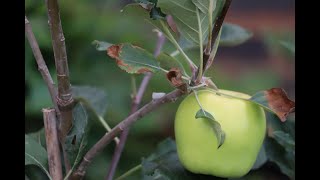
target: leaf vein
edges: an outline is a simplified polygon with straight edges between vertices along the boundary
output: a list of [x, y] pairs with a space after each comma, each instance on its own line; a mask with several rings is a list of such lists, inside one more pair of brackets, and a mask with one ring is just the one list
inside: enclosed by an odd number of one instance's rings
[[194, 11], [179, 4], [173, 0], [171, 2], [181, 8], [194, 13], [196, 12]]

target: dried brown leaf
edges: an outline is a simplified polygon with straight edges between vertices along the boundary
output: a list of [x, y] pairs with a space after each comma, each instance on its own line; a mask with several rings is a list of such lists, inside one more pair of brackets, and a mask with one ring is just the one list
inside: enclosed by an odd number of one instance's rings
[[257, 93], [250, 98], [251, 101], [276, 114], [279, 119], [283, 122], [285, 122], [287, 117], [290, 113], [295, 112], [295, 102], [291, 100], [287, 97], [287, 95], [283, 89], [279, 88], [272, 88], [272, 89], [261, 91]]
[[181, 90], [182, 91], [186, 92], [187, 90], [187, 84], [183, 81], [182, 76], [181, 70], [177, 68], [173, 67], [175, 68], [171, 68], [169, 72], [165, 75], [167, 75], [167, 78], [171, 84], [172, 85], [176, 88]]
[[120, 51], [122, 47], [122, 45], [114, 45], [110, 46], [107, 50], [107, 54], [111, 57], [117, 59], [119, 58]]
[[117, 65], [123, 70], [124, 70], [128, 73], [135, 74], [140, 74], [148, 72], [155, 72], [159, 70], [160, 69], [159, 64], [153, 55], [144, 49], [140, 47], [131, 44], [125, 43], [123, 44], [119, 44], [110, 46], [107, 50], [107, 54], [116, 61]]
[[291, 101], [287, 96], [287, 95], [283, 89], [279, 88], [273, 88], [266, 91], [265, 90], [265, 95], [268, 102], [269, 106], [277, 115], [281, 120], [283, 123], [286, 119], [286, 118], [290, 113], [295, 112], [295, 102]]

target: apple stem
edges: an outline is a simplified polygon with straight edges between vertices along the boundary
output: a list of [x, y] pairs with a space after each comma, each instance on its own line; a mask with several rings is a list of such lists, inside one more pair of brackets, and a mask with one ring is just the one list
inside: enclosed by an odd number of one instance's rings
[[195, 90], [191, 90], [194, 92], [195, 96], [196, 99], [198, 104], [200, 107], [200, 108], [205, 115], [206, 115], [206, 114], [198, 98], [197, 91]]

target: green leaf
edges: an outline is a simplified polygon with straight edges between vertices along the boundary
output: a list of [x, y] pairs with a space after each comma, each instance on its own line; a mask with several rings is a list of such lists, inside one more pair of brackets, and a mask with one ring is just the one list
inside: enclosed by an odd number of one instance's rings
[[194, 174], [185, 169], [180, 162], [177, 153], [175, 143], [170, 137], [159, 144], [156, 149], [154, 153], [152, 153], [149, 157], [142, 159], [142, 172], [143, 180], [169, 180], [167, 179], [174, 180], [191, 180], [195, 179], [200, 180], [216, 180], [221, 179], [216, 177], [198, 174]]
[[176, 151], [176, 145], [174, 141], [170, 138], [168, 138], [164, 140], [158, 144], [156, 150], [151, 155], [150, 154], [146, 160], [150, 161], [155, 160], [168, 153], [174, 151]]
[[83, 106], [81, 102], [77, 103], [73, 110], [73, 126], [66, 138], [65, 145], [65, 149], [67, 153], [69, 161], [72, 167], [71, 171], [73, 171], [77, 166], [81, 160], [88, 149], [87, 145], [88, 141], [88, 133], [90, 128], [89, 126], [87, 113], [84, 107]]
[[101, 51], [105, 51], [112, 45], [114, 44], [112, 44], [107, 42], [95, 40], [91, 43], [94, 45], [96, 45], [96, 50]]
[[31, 137], [29, 135], [25, 135], [25, 165], [35, 165], [39, 167], [46, 173], [49, 178], [50, 179], [51, 179], [50, 175], [48, 171], [48, 159], [46, 150], [36, 141]]
[[105, 91], [102, 90], [94, 87], [86, 86], [72, 86], [72, 92], [75, 99], [80, 101], [84, 103], [87, 107], [91, 108], [98, 116], [104, 116], [105, 112], [106, 114], [107, 106], [107, 96], [105, 92]]
[[261, 91], [253, 95], [250, 99], [250, 101], [277, 115], [279, 119], [283, 122], [286, 121], [287, 116], [291, 113], [295, 111], [295, 102], [294, 102], [287, 97], [287, 95], [283, 89], [279, 88], [273, 88], [265, 91]]
[[163, 52], [161, 53], [157, 56], [157, 59], [160, 63], [161, 68], [165, 69], [169, 69], [168, 70], [175, 67], [180, 69], [182, 70], [184, 75], [188, 75], [187, 74], [182, 64], [175, 58], [174, 58], [168, 54]]
[[88, 115], [89, 121], [99, 121], [108, 131], [111, 129], [108, 123], [103, 118], [106, 112], [107, 108], [107, 96], [105, 92], [101, 89], [95, 88], [96, 87], [84, 86], [73, 86], [72, 88], [72, 92], [75, 99], [81, 102], [85, 107]]
[[148, 4], [156, 4], [158, 0], [135, 0], [136, 2]]
[[[169, 14], [173, 16], [174, 21], [177, 26], [178, 30], [184, 37], [193, 42], [199, 45], [199, 43], [203, 41], [207, 36], [208, 32], [208, 11], [205, 12], [205, 13], [201, 11], [197, 13], [198, 9], [196, 5], [191, 2], [193, 1], [189, 0], [158, 0], [157, 6], [161, 8], [161, 9], [165, 14]], [[200, 20], [200, 26], [198, 23], [198, 17]]]
[[295, 139], [295, 120], [290, 118], [288, 118], [288, 120], [284, 123], [282, 125], [284, 133], [285, 132], [289, 134], [292, 138], [293, 139]]
[[267, 111], [268, 112], [265, 112], [267, 120], [268, 128], [268, 135], [270, 136], [274, 136], [273, 133], [273, 132], [278, 131], [282, 131], [289, 134], [292, 138], [293, 139], [295, 139], [295, 120], [294, 120], [289, 117], [287, 121], [283, 122], [279, 121], [279, 119], [276, 115], [272, 113]]
[[283, 146], [288, 153], [292, 153], [295, 154], [295, 143], [294, 139], [290, 136], [291, 135], [282, 131], [274, 131], [273, 134], [273, 138], [282, 146]]
[[295, 60], [294, 55], [295, 57], [295, 35], [294, 31], [290, 31], [278, 32], [279, 33], [269, 31], [269, 32], [264, 33], [262, 39], [264, 44], [266, 45], [267, 49], [270, 53], [278, 55], [282, 57], [290, 63], [292, 63], [292, 60]]
[[201, 118], [206, 119], [210, 124], [217, 138], [218, 142], [218, 148], [222, 146], [220, 145], [223, 145], [225, 138], [226, 135], [225, 134], [221, 127], [220, 123], [216, 121], [214, 117], [208, 112], [201, 109], [196, 113], [195, 119]]
[[[204, 13], [208, 13], [209, 15], [209, 1], [211, 0], [192, 0], [192, 3], [196, 5], [198, 9], [199, 9]], [[217, 0], [212, 0], [213, 2], [213, 6], [212, 13], [215, 9]]]
[[34, 139], [37, 142], [43, 147], [46, 148], [46, 143], [45, 134], [45, 130], [46, 129], [42, 128], [41, 129], [35, 132], [29, 133], [27, 135]]
[[241, 44], [245, 42], [250, 39], [253, 35], [253, 33], [237, 25], [229, 23], [224, 23], [222, 27], [222, 30], [219, 44], [222, 46], [236, 46]]
[[177, 41], [178, 37], [178, 31], [175, 22], [171, 21], [171, 17], [173, 16], [167, 16], [166, 19], [161, 18], [156, 20], [152, 20], [148, 15], [150, 10], [149, 9], [148, 4], [141, 5], [137, 4], [130, 4], [124, 7], [123, 11], [128, 15], [133, 15], [133, 14], [137, 15], [141, 17], [152, 25], [160, 31], [164, 33], [163, 34], [175, 47], [178, 51], [180, 53], [183, 55], [183, 59], [187, 61], [189, 65], [190, 64], [194, 64], [192, 60], [185, 54], [179, 45]]
[[278, 165], [282, 173], [286, 174], [288, 176], [293, 179], [294, 179], [295, 175], [295, 171], [294, 156], [287, 156], [288, 153], [286, 151], [280, 144], [278, 144], [276, 140], [272, 138], [266, 138], [265, 143], [266, 152], [268, 159]]
[[[222, 94], [222, 95], [234, 98], [251, 102], [256, 104], [263, 108], [268, 112], [265, 114], [271, 118], [272, 125], [274, 125], [274, 118], [278, 119], [279, 121], [284, 122], [287, 120], [287, 116], [291, 113], [295, 112], [295, 102], [289, 99], [286, 93], [283, 89], [279, 88], [271, 88], [271, 89], [263, 91], [261, 91], [255, 94], [250, 98], [245, 98], [227, 94], [218, 92], [218, 91], [212, 89], [211, 91], [213, 91]], [[271, 114], [268, 113], [270, 112]]]
[[[151, 15], [151, 16], [155, 16], [157, 14], [151, 14], [152, 9], [149, 9], [144, 7], [140, 4], [136, 3], [132, 3], [125, 6], [122, 11], [124, 14], [125, 15], [130, 16], [135, 15], [140, 17], [147, 22], [160, 31], [164, 33], [165, 36], [169, 39], [171, 39], [170, 35], [164, 30], [162, 24], [161, 26], [161, 22], [162, 22], [167, 25], [172, 36], [174, 36], [175, 39], [177, 39], [176, 32], [175, 34], [169, 26], [167, 22], [164, 18], [154, 17], [154, 19], [150, 18], [150, 13]], [[155, 13], [159, 13], [160, 16], [162, 16], [162, 10], [160, 14], [160, 12], [152, 12]], [[148, 3], [145, 5], [148, 6]], [[153, 11], [155, 11], [154, 9]], [[154, 20], [155, 19], [157, 20]]]
[[160, 8], [156, 7], [153, 7], [150, 12], [150, 16], [153, 20], [164, 19], [165, 19], [165, 17], [166, 15], [162, 12]]
[[[214, 50], [212, 51], [217, 51], [217, 48], [221, 46], [235, 46], [240, 45], [240, 44], [245, 42], [251, 38], [253, 34], [249, 31], [237, 25], [229, 23], [224, 23], [222, 27], [215, 43]], [[180, 37], [179, 42], [180, 47], [185, 51], [191, 50], [194, 49], [199, 48], [199, 45], [196, 44], [183, 37]], [[208, 40], [206, 39], [203, 44], [204, 47], [206, 45]], [[178, 52], [177, 52], [173, 54], [180, 53]]]
[[260, 150], [256, 160], [252, 168], [252, 170], [254, 170], [258, 169], [267, 162], [268, 158], [267, 159], [266, 151], [264, 146], [263, 144]]
[[216, 41], [215, 41], [210, 54], [209, 57], [209, 59], [213, 59], [210, 61], [209, 62], [207, 58], [205, 62], [204, 60], [204, 67], [206, 71], [212, 64], [214, 62], [212, 61], [214, 58], [216, 54], [217, 50], [219, 46], [221, 34], [221, 29], [216, 39]]
[[[158, 169], [156, 169], [152, 175], [145, 175], [143, 179], [144, 180], [172, 180]], [[145, 164], [147, 164], [146, 162]]]
[[230, 178], [227, 180], [289, 180], [288, 176], [287, 176], [280, 172], [275, 168], [271, 167], [267, 165], [257, 170], [251, 171], [245, 175], [241, 177], [237, 178]]
[[159, 64], [153, 55], [144, 49], [141, 48], [137, 46], [132, 45], [128, 43], [123, 43], [125, 44], [114, 45], [110, 46], [107, 50], [108, 54], [110, 57], [115, 59], [117, 64], [121, 69], [126, 71], [127, 72], [132, 74], [133, 73], [139, 74], [147, 72], [155, 72], [159, 70], [160, 70], [160, 68]]
[[201, 109], [196, 113], [196, 116], [194, 116], [198, 119], [199, 118], [204, 118], [209, 119], [215, 121], [215, 118], [211, 115], [212, 114], [208, 112]]
[[[191, 41], [190, 41], [184, 37], [182, 35], [179, 39], [178, 43], [181, 48], [185, 51], [187, 51], [193, 49], [199, 48], [199, 45], [197, 45]], [[178, 51], [175, 53], [179, 53]], [[205, 44], [206, 43], [202, 44], [205, 45]]]
[[[25, 167], [25, 177], [26, 175], [29, 180], [51, 180], [51, 178], [49, 178], [47, 174], [38, 166], [34, 165], [28, 165], [26, 166]], [[26, 177], [25, 180], [27, 180]]]
[[295, 44], [293, 42], [285, 41], [280, 41], [280, 44], [284, 47], [293, 55], [295, 55]]

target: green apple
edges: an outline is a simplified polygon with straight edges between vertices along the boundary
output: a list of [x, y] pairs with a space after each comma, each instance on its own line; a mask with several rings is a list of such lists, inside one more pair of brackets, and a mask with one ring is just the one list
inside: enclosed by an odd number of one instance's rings
[[[204, 110], [212, 114], [216, 121], [220, 123], [222, 129], [225, 133], [225, 140], [221, 147], [217, 149], [218, 145], [216, 135], [206, 119], [200, 118], [196, 119], [195, 116], [200, 107], [193, 93], [186, 97], [181, 103], [176, 113], [175, 122], [175, 136], [178, 155], [181, 162], [185, 168], [194, 173], [206, 174], [221, 177], [241, 177], [248, 173], [251, 168], [254, 164], [264, 139], [266, 130], [266, 120], [264, 110], [257, 105], [251, 102], [229, 97], [222, 95], [218, 95], [209, 89], [205, 89], [197, 92], [198, 98]], [[222, 93], [243, 98], [250, 98], [249, 95], [237, 92], [224, 90], [218, 90]]]

